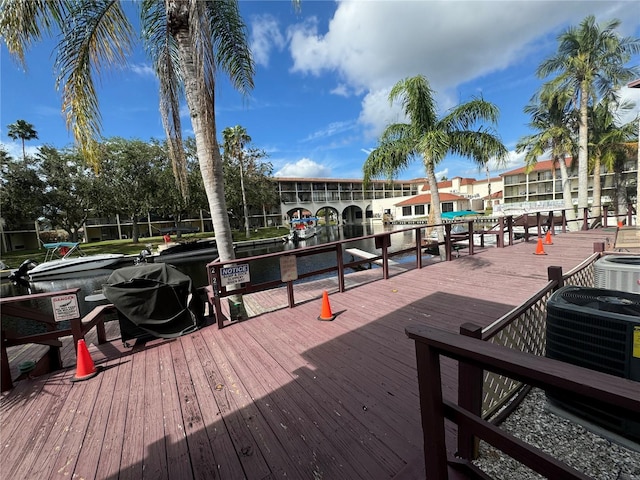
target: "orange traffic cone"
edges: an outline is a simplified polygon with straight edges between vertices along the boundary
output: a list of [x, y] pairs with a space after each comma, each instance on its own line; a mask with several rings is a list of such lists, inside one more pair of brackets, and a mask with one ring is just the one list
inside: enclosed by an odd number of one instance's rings
[[546, 255], [545, 251], [544, 250], [542, 239], [541, 237], [538, 237], [537, 245], [536, 250], [534, 254], [537, 255]]
[[328, 295], [327, 291], [323, 291], [323, 295], [321, 313], [317, 320], [327, 321], [331, 321], [335, 319], [335, 315], [332, 313], [331, 308], [329, 302]]
[[550, 229], [546, 233], [545, 239], [544, 242], [545, 245], [553, 245]]
[[96, 368], [85, 343], [84, 339], [79, 339], [77, 345], [77, 364], [76, 375], [72, 378], [72, 382], [86, 380], [91, 378], [97, 375], [98, 369]]
[[622, 228], [623, 227], [623, 223], [622, 221], [618, 221], [617, 224], [618, 228]]

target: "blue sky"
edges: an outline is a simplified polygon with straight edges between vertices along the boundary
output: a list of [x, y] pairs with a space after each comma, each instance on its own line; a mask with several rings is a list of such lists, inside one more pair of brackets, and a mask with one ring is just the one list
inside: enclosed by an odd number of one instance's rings
[[[506, 167], [491, 166], [491, 175], [522, 166], [522, 157], [513, 153], [517, 140], [529, 132], [527, 117], [521, 112], [542, 81], [534, 74], [539, 63], [556, 51], [558, 34], [593, 13], [600, 23], [614, 18], [622, 19], [621, 35], [640, 37], [640, 1], [539, 0], [535, 1], [325, 1], [303, 0], [297, 13], [289, 0], [240, 1], [240, 11], [246, 23], [256, 65], [255, 88], [246, 99], [237, 94], [221, 74], [218, 78], [216, 117], [218, 130], [239, 124], [247, 129], [255, 147], [265, 150], [277, 176], [361, 179], [363, 164], [386, 124], [403, 120], [399, 108], [388, 103], [389, 88], [402, 78], [422, 73], [429, 79], [441, 111], [479, 95], [499, 106], [501, 115], [497, 131], [512, 154]], [[40, 139], [28, 142], [29, 152], [44, 144], [62, 148], [74, 143], [61, 114], [61, 97], [55, 89], [55, 41], [49, 40], [33, 48], [28, 55], [26, 73], [10, 58], [3, 44], [0, 53], [0, 141], [11, 154], [21, 156], [21, 146], [7, 137], [7, 125], [21, 118], [34, 125]], [[103, 137], [117, 136], [144, 140], [165, 138], [158, 110], [157, 82], [140, 47], [120, 69], [106, 73], [98, 83]], [[485, 178], [470, 160], [448, 157], [437, 167], [437, 175]], [[419, 161], [398, 176], [402, 179], [424, 177], [425, 171]], [[640, 90], [624, 88], [620, 94], [640, 105]], [[184, 136], [192, 135], [186, 106], [183, 115]], [[630, 121], [638, 114], [638, 106], [623, 120]], [[126, 10], [135, 16], [136, 8], [129, 3]], [[630, 65], [640, 65], [640, 57], [635, 57]]]

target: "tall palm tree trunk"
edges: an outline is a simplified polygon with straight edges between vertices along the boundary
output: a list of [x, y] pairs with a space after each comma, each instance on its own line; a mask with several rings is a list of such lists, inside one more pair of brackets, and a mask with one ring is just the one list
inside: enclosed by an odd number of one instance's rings
[[245, 232], [246, 238], [250, 238], [250, 234], [249, 215], [245, 189], [244, 180], [243, 157], [241, 153], [240, 160], [240, 172], [241, 190], [243, 206], [244, 221], [245, 227]]
[[557, 161], [560, 168], [563, 200], [565, 211], [565, 215], [568, 225], [569, 231], [575, 231], [579, 229], [575, 222], [576, 216], [572, 198], [571, 185], [565, 158], [566, 156], [562, 155], [558, 157]]
[[578, 203], [579, 215], [582, 215], [582, 210], [588, 207], [588, 116], [589, 83], [584, 81], [581, 86], [580, 103], [579, 143], [578, 148]]
[[437, 184], [437, 179], [435, 175], [435, 170], [433, 161], [425, 160], [425, 167], [430, 188], [431, 196], [431, 210], [433, 213], [434, 222], [437, 226], [435, 228], [437, 234], [438, 242], [442, 244], [439, 247], [439, 252], [441, 259], [446, 259], [446, 249], [442, 242], [444, 242], [444, 231], [441, 225], [442, 221], [439, 192]]
[[596, 155], [594, 159], [593, 176], [593, 201], [592, 205], [593, 211], [592, 216], [596, 217], [594, 221], [595, 222], [599, 221], [601, 216], [601, 174], [600, 176], [601, 165], [600, 156]]
[[213, 93], [207, 91], [198, 81], [198, 68], [195, 58], [195, 49], [191, 42], [186, 18], [183, 26], [174, 34], [177, 41], [184, 78], [185, 95], [191, 116], [191, 121], [195, 138], [198, 159], [211, 214], [218, 252], [222, 260], [230, 260], [235, 258], [231, 229], [228, 219], [224, 190], [222, 161], [219, 147], [215, 135], [215, 119], [212, 114], [214, 107]]

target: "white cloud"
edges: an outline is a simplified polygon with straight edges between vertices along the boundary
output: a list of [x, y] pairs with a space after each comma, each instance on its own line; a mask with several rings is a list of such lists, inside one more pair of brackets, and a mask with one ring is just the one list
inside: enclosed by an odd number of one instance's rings
[[[529, 55], [556, 45], [556, 33], [570, 24], [576, 25], [588, 14], [595, 14], [598, 19], [622, 18], [628, 29], [638, 25], [629, 19], [629, 5], [637, 2], [511, 0], [507, 2], [479, 1], [381, 1], [341, 0], [326, 31], [320, 31], [320, 25], [315, 17], [289, 28], [288, 36], [293, 64], [292, 71], [311, 75], [336, 74], [334, 94], [343, 95], [349, 91], [364, 95], [359, 122], [368, 127], [368, 135], [378, 136], [387, 123], [386, 118], [391, 115], [385, 93], [399, 79], [418, 74], [425, 74], [438, 95], [437, 101], [443, 111], [458, 102], [456, 88], [463, 83], [526, 61]], [[523, 80], [518, 78], [504, 79], [512, 84]]]
[[293, 177], [316, 178], [327, 178], [331, 176], [331, 169], [324, 165], [315, 162], [307, 158], [303, 158], [294, 163], [286, 163], [279, 171], [275, 173], [274, 177]]
[[[0, 147], [8, 153], [13, 159], [17, 160], [22, 159], [23, 153], [22, 147], [22, 143], [17, 141], [13, 142], [0, 142]], [[34, 156], [39, 153], [39, 150], [42, 145], [37, 145], [37, 146], [25, 144], [25, 154], [28, 156]]]
[[403, 113], [398, 105], [390, 105], [388, 97], [390, 88], [380, 90], [372, 91], [367, 94], [362, 101], [362, 107], [358, 121], [361, 124], [365, 127], [365, 136], [370, 139], [376, 139], [388, 124], [401, 122], [405, 121]]
[[134, 73], [139, 76], [146, 77], [150, 76], [155, 78], [156, 74], [154, 70], [150, 65], [146, 64], [130, 64], [129, 69]]
[[635, 103], [635, 107], [624, 113], [620, 118], [620, 124], [624, 124], [632, 121], [637, 118], [640, 113], [640, 88], [631, 88], [625, 87], [620, 90], [620, 98], [622, 102], [626, 101]]
[[345, 97], [349, 97], [350, 94], [348, 86], [342, 83], [341, 82], [338, 86], [333, 89], [332, 89], [330, 93], [340, 96]]
[[276, 19], [269, 15], [255, 16], [251, 22], [251, 31], [250, 46], [253, 57], [256, 63], [263, 66], [268, 66], [271, 51], [274, 47], [281, 51], [285, 47], [286, 43], [284, 36], [280, 32]]
[[440, 171], [436, 171], [435, 174], [436, 179], [439, 180], [445, 177], [449, 178], [449, 170], [450, 169], [446, 168]]
[[344, 121], [342, 122], [333, 122], [328, 125], [323, 129], [314, 132], [304, 139], [304, 141], [310, 141], [327, 138], [335, 135], [339, 133], [343, 133], [354, 128], [354, 123], [349, 121]]

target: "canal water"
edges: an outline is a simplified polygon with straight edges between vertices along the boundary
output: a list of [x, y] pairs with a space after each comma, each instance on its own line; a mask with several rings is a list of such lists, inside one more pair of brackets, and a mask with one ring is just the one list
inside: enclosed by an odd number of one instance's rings
[[[317, 236], [296, 243], [279, 241], [254, 248], [238, 248], [236, 254], [238, 258], [260, 255], [327, 243], [345, 239], [355, 239], [346, 246], [377, 254], [380, 252], [375, 247], [373, 238], [365, 239], [359, 237], [383, 232], [383, 225], [347, 225], [339, 227], [319, 227]], [[50, 279], [31, 283], [29, 287], [13, 284], [7, 280], [2, 281], [0, 292], [1, 297], [22, 295], [33, 293], [50, 292], [73, 288], [81, 288], [78, 298], [81, 315], [85, 315], [98, 304], [92, 301], [85, 301], [86, 296], [99, 292], [107, 281], [113, 270], [93, 270], [67, 277], [61, 275]], [[172, 260], [170, 263], [184, 273], [190, 276], [196, 288], [207, 284], [206, 264], [214, 258], [185, 258]], [[259, 283], [279, 278], [279, 260], [275, 258], [252, 263], [250, 274], [252, 283]], [[331, 253], [302, 257], [298, 259], [298, 273], [336, 266], [335, 255]], [[413, 232], [394, 235], [394, 243], [390, 250], [405, 248], [414, 242]], [[43, 310], [50, 311], [49, 298], [40, 301]], [[145, 246], [141, 243], [141, 250]]]

